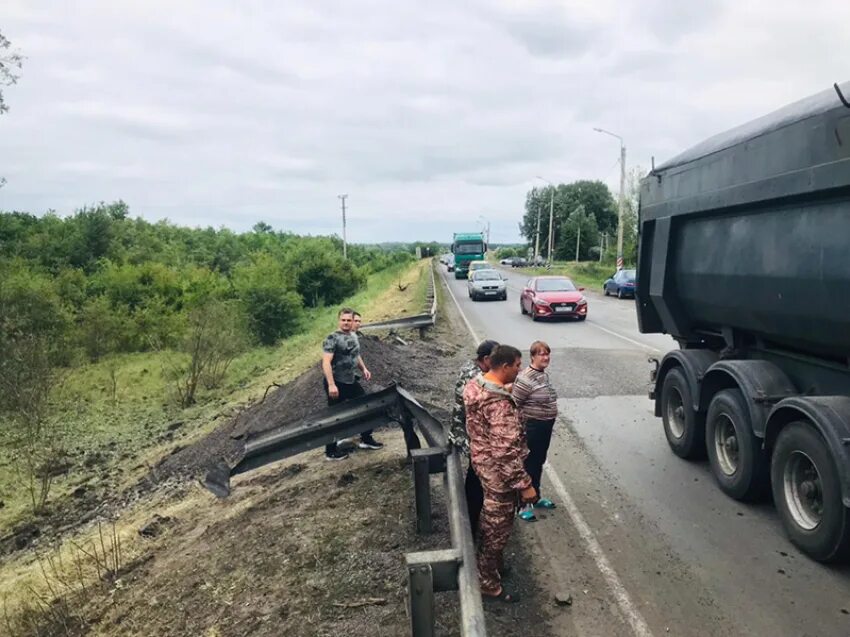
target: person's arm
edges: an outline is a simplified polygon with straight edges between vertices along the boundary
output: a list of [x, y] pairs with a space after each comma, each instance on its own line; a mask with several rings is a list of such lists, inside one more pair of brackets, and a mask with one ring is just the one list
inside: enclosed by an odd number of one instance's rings
[[523, 374], [519, 374], [515, 380], [511, 389], [512, 395], [520, 411], [528, 401], [530, 397], [532, 388]]
[[330, 397], [335, 399], [339, 397], [339, 391], [335, 383], [333, 376], [332, 367], [333, 353], [323, 352], [322, 361], [322, 371], [328, 386], [328, 393]]
[[363, 361], [362, 356], [358, 356], [357, 364], [363, 374], [363, 378], [367, 381], [371, 380], [371, 375], [370, 371], [366, 367]]
[[531, 479], [524, 467], [524, 454], [521, 425], [516, 412], [506, 401], [497, 401], [484, 407], [490, 433], [489, 437], [493, 466], [497, 468], [504, 484], [514, 491], [526, 491], [531, 485]]

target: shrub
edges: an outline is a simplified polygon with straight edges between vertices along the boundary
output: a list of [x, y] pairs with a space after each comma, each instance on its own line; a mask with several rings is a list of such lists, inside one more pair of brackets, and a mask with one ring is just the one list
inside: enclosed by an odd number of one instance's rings
[[250, 263], [241, 265], [234, 269], [233, 284], [235, 293], [247, 316], [251, 333], [263, 344], [273, 344], [279, 339], [295, 332], [299, 325], [303, 310], [303, 302], [301, 297], [294, 289], [293, 275], [284, 269], [280, 262], [267, 254], [255, 253]]

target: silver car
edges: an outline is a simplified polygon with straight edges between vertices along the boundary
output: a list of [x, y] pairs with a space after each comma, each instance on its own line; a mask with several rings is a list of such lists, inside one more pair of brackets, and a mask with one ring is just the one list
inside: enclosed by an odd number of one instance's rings
[[500, 272], [494, 269], [484, 269], [470, 272], [467, 285], [469, 297], [474, 301], [487, 298], [502, 300], [507, 300], [507, 292], [506, 281]]

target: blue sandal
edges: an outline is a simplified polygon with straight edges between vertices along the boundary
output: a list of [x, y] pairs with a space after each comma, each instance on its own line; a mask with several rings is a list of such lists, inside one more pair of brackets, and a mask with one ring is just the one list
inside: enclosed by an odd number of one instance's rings
[[540, 498], [534, 505], [535, 508], [548, 509], [555, 509], [556, 507], [555, 503], [550, 500], [546, 498]]
[[538, 520], [534, 514], [533, 509], [528, 508], [520, 511], [518, 515], [519, 518], [525, 521], [532, 522]]

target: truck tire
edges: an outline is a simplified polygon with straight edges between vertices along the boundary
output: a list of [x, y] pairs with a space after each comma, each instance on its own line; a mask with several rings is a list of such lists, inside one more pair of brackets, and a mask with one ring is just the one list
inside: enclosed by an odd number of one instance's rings
[[677, 367], [670, 370], [664, 378], [661, 394], [661, 411], [665, 434], [672, 451], [678, 456], [685, 459], [697, 459], [703, 457], [705, 451], [704, 444], [705, 440], [703, 423], [696, 412], [692, 409], [693, 402], [689, 385], [683, 371]]
[[707, 413], [705, 433], [706, 446], [710, 465], [716, 481], [722, 491], [736, 500], [756, 500], [766, 495], [769, 475], [768, 458], [761, 448], [760, 440], [753, 434], [751, 421], [743, 393], [738, 389], [726, 389], [717, 393], [712, 399]]
[[840, 480], [834, 459], [821, 435], [805, 422], [794, 422], [789, 424], [780, 432], [773, 450], [771, 461], [771, 478], [774, 501], [787, 534], [794, 545], [814, 559], [823, 562], [846, 561], [850, 556], [850, 510], [843, 505]]

